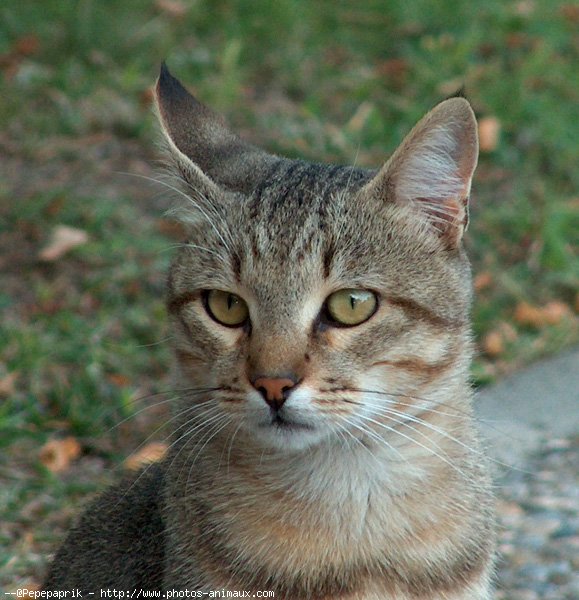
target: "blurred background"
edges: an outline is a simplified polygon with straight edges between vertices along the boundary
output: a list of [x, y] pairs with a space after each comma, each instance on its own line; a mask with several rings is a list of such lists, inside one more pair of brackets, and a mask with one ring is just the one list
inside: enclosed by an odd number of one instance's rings
[[84, 499], [113, 477], [123, 457], [140, 447], [147, 458], [163, 450], [151, 442], [164, 439], [170, 386], [170, 355], [163, 299], [166, 268], [183, 231], [163, 213], [172, 204], [165, 190], [151, 179], [159, 174], [158, 132], [151, 107], [152, 89], [161, 61], [205, 102], [223, 113], [240, 134], [272, 151], [327, 162], [379, 167], [418, 119], [436, 103], [461, 89], [472, 103], [480, 122], [481, 157], [473, 186], [471, 221], [467, 242], [475, 273], [476, 301], [473, 314], [478, 353], [472, 372], [475, 385], [486, 385], [538, 359], [578, 343], [579, 150], [579, 4], [570, 1], [548, 0], [425, 1], [233, 0], [1, 0], [0, 17], [0, 587], [39, 582], [48, 559]]

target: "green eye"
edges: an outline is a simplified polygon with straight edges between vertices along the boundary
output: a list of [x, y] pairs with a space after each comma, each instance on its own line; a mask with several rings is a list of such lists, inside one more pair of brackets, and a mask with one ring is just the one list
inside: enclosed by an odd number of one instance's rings
[[221, 324], [230, 327], [235, 327], [240, 326], [246, 322], [249, 316], [249, 311], [246, 302], [240, 297], [232, 293], [219, 290], [209, 290], [206, 295], [206, 299], [205, 303], [207, 311], [212, 318]]
[[377, 308], [378, 303], [377, 296], [371, 291], [360, 289], [344, 289], [331, 294], [326, 301], [327, 310], [331, 318], [340, 325], [347, 326], [356, 326], [366, 321], [373, 315]]

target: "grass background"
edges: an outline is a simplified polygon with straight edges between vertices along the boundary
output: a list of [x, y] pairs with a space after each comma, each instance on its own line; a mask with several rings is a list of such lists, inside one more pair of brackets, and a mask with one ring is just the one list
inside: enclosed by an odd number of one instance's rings
[[[199, 0], [50, 0], [3, 0], [0, 6], [0, 458], [0, 589], [40, 580], [47, 560], [84, 498], [110, 478], [115, 464], [167, 418], [162, 391], [169, 389], [170, 356], [163, 302], [165, 271], [181, 231], [162, 216], [170, 203], [162, 189], [141, 178], [155, 176], [157, 132], [150, 107], [152, 88], [161, 60], [204, 101], [224, 113], [241, 134], [275, 152], [332, 162], [378, 167], [413, 125], [433, 105], [463, 87], [480, 119], [500, 125], [499, 141], [481, 155], [474, 186], [468, 246], [477, 275], [474, 326], [480, 349], [473, 371], [474, 381], [483, 385], [539, 357], [577, 343], [579, 190], [579, 10], [576, 4], [554, 0], [423, 1]], [[81, 456], [67, 470], [55, 474], [39, 460], [39, 450], [48, 439], [71, 435], [80, 442]], [[64, 224], [87, 231], [88, 242], [54, 262], [38, 260], [55, 227]]]

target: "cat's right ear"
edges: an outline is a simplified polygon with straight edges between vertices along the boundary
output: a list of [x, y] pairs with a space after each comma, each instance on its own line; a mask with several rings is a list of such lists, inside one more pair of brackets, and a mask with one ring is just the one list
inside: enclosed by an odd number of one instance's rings
[[439, 104], [414, 127], [390, 159], [365, 188], [368, 193], [385, 201], [391, 201], [414, 208], [419, 219], [431, 230], [439, 236], [448, 248], [456, 248], [468, 223], [468, 203], [472, 177], [478, 161], [478, 140], [476, 119], [469, 103], [463, 98], [452, 98]]
[[279, 159], [245, 142], [228, 129], [223, 119], [191, 95], [169, 71], [164, 62], [155, 89], [156, 104], [161, 125], [172, 157], [182, 177], [196, 190], [205, 194], [221, 190], [235, 192], [249, 193], [260, 183], [273, 163]]

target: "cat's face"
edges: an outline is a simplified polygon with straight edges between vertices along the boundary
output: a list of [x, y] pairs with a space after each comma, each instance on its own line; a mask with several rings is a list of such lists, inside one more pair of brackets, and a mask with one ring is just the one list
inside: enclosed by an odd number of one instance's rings
[[[177, 411], [185, 428], [192, 413], [203, 420], [197, 427], [207, 435], [240, 434], [258, 446], [297, 451], [329, 440], [344, 441], [383, 438], [389, 429], [404, 427], [430, 402], [436, 402], [434, 389], [451, 386], [454, 377], [463, 375], [468, 359], [468, 309], [470, 298], [470, 274], [460, 243], [464, 204], [474, 165], [463, 167], [458, 157], [451, 173], [462, 186], [450, 203], [436, 198], [446, 192], [444, 185], [436, 182], [413, 202], [400, 200], [400, 195], [421, 185], [413, 170], [429, 168], [437, 157], [407, 159], [400, 150], [380, 173], [356, 169], [320, 166], [263, 155], [232, 137], [225, 145], [250, 154], [229, 168], [223, 158], [223, 144], [192, 157], [182, 130], [193, 126], [189, 112], [175, 127], [175, 105], [184, 99], [207, 119], [213, 116], [183, 94], [167, 73], [158, 86], [160, 111], [176, 163], [192, 202], [184, 215], [191, 234], [172, 266], [168, 304], [174, 329], [177, 358], [184, 391]], [[449, 126], [440, 140], [428, 134], [421, 150], [419, 132], [411, 141], [410, 151], [427, 153], [448, 141]], [[221, 141], [227, 134], [212, 122], [210, 139]], [[452, 162], [454, 146], [443, 157]], [[459, 122], [457, 139], [465, 129]], [[244, 161], [252, 168], [243, 174]], [[439, 166], [448, 180], [450, 171]]]

